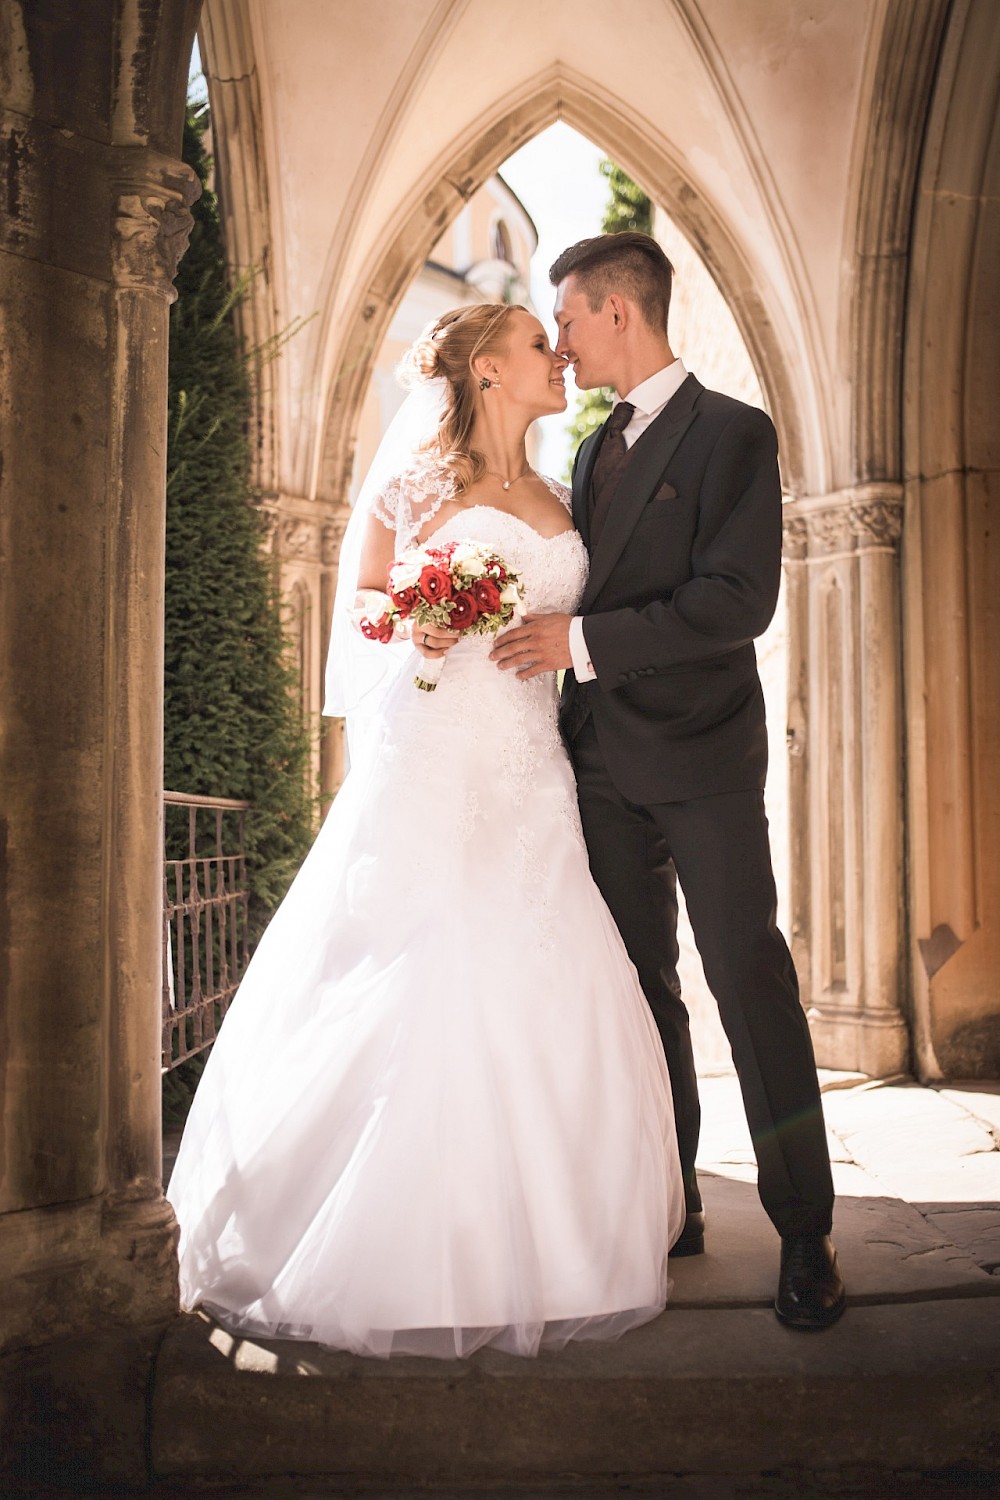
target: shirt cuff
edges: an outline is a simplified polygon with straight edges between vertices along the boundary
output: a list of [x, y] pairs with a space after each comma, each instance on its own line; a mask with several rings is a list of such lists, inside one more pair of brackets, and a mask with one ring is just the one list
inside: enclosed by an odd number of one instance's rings
[[583, 617], [576, 616], [571, 619], [569, 630], [569, 646], [574, 673], [577, 681], [581, 683], [595, 679], [597, 675], [587, 649], [583, 628]]

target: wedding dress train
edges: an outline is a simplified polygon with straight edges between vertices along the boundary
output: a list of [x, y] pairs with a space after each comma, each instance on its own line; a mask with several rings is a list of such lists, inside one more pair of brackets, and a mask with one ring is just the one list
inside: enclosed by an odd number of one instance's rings
[[[453, 647], [435, 693], [413, 687], [413, 662], [399, 674], [380, 709], [369, 754], [352, 769], [291, 889], [259, 944], [197, 1090], [168, 1193], [181, 1226], [180, 1271], [184, 1307], [202, 1305], [233, 1331], [304, 1338], [365, 1354], [466, 1355], [486, 1343], [523, 1355], [579, 1337], [612, 1338], [659, 1313], [665, 1303], [667, 1252], [684, 1219], [669, 1086], [661, 1044], [620, 936], [590, 875], [569, 762], [558, 735], [554, 676], [520, 682], [489, 663], [490, 638], [469, 637]], [[489, 544], [521, 573], [531, 610], [573, 610], [586, 580], [586, 553], [576, 531], [544, 538], [519, 518], [477, 505], [439, 526], [434, 541], [469, 539]]]

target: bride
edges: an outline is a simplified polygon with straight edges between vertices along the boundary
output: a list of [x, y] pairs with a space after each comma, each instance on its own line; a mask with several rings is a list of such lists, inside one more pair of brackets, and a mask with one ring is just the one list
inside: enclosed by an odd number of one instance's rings
[[[212, 1052], [194, 1101], [168, 1191], [179, 1221], [182, 1304], [203, 1307], [231, 1331], [307, 1339], [368, 1355], [466, 1356], [487, 1343], [522, 1356], [578, 1338], [613, 1338], [660, 1313], [666, 1301], [668, 1253], [685, 1215], [668, 1078], [659, 1038], [622, 941], [589, 872], [570, 764], [558, 736], [555, 674], [520, 680], [489, 662], [491, 638], [416, 628], [414, 640], [386, 645], [364, 639], [352, 622], [357, 589], [385, 589], [388, 563], [415, 542], [484, 542], [521, 575], [529, 611], [575, 609], [586, 579], [586, 551], [568, 516], [568, 491], [528, 468], [523, 438], [532, 419], [566, 408], [562, 368], [536, 318], [523, 308], [482, 304], [443, 315], [408, 357], [429, 444], [391, 442], [395, 473], [377, 460], [345, 539], [332, 642], [327, 712], [349, 712], [352, 767], [301, 870], [259, 945]], [[415, 690], [416, 653], [445, 660], [437, 691]]]

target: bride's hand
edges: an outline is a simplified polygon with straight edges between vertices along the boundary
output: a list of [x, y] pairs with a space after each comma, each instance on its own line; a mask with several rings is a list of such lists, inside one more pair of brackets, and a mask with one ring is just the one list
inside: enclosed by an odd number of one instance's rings
[[429, 659], [440, 658], [455, 645], [458, 639], [458, 633], [429, 624], [424, 626], [413, 624], [412, 629], [412, 643], [419, 653]]

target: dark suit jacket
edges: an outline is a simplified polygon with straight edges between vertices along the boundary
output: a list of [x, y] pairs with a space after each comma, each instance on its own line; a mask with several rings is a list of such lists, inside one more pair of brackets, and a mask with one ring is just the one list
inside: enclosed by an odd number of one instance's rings
[[[690, 374], [662, 412], [633, 445], [592, 558], [589, 581], [580, 607], [588, 651], [598, 677], [581, 685], [567, 672], [560, 717], [569, 744], [590, 712], [610, 778], [624, 797], [644, 805], [763, 787], [768, 763], [764, 708], [753, 643], [773, 617], [780, 581], [781, 499], [775, 430], [765, 413], [705, 388]], [[597, 432], [582, 443], [573, 468], [573, 503], [575, 522], [590, 547], [588, 519], [591, 475], [602, 434]]]

